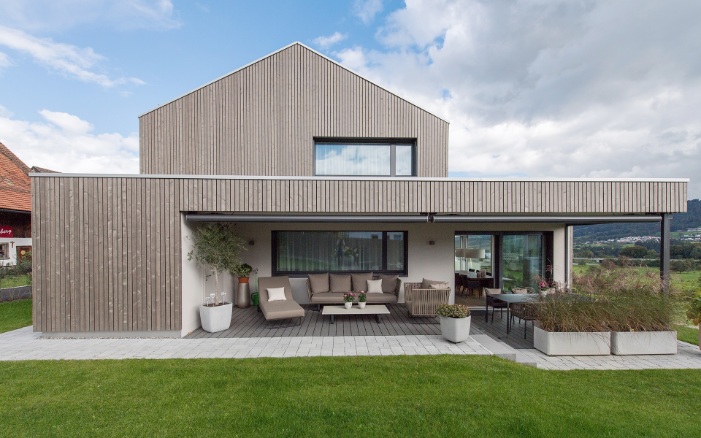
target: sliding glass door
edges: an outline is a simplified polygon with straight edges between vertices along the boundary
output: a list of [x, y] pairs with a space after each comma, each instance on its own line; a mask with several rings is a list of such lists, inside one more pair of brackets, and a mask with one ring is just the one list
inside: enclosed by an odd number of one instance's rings
[[502, 284], [503, 288], [509, 290], [515, 287], [531, 287], [536, 288], [538, 277], [544, 277], [544, 271], [545, 262], [544, 251], [544, 239], [542, 234], [515, 234], [511, 235], [503, 235], [501, 248]]

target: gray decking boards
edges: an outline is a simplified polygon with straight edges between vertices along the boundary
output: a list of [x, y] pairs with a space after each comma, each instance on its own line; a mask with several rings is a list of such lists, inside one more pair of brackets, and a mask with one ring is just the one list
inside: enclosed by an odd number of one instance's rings
[[[390, 307], [390, 315], [382, 316], [382, 322], [378, 324], [373, 315], [358, 317], [350, 317], [336, 316], [336, 324], [330, 324], [330, 318], [322, 316], [320, 312], [305, 306], [307, 312], [301, 324], [296, 320], [266, 321], [262, 314], [256, 311], [255, 307], [241, 309], [234, 307], [231, 327], [227, 330], [215, 333], [209, 333], [199, 329], [188, 335], [187, 339], [204, 338], [247, 338], [270, 337], [313, 337], [371, 336], [436, 335], [440, 335], [440, 326], [437, 318], [413, 318], [408, 316], [406, 308], [402, 303]], [[531, 324], [528, 325], [527, 338], [523, 338], [523, 323], [516, 320], [510, 334], [506, 336], [506, 312], [500, 317], [498, 310], [495, 314], [494, 322], [484, 322], [484, 311], [472, 311], [471, 334], [486, 334], [516, 349], [533, 349], [533, 330]]]

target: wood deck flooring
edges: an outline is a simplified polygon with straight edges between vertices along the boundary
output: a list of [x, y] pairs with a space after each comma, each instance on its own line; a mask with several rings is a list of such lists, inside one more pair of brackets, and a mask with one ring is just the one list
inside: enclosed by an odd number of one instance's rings
[[[242, 309], [234, 307], [231, 327], [227, 330], [215, 333], [208, 333], [201, 329], [194, 330], [187, 338], [255, 338], [260, 337], [349, 336], [390, 336], [413, 335], [440, 335], [440, 326], [438, 318], [425, 317], [417, 318], [409, 317], [404, 303], [388, 306], [391, 315], [383, 315], [380, 323], [376, 322], [374, 315], [358, 316], [336, 316], [336, 323], [331, 325], [329, 316], [322, 316], [320, 312], [309, 306], [305, 306], [305, 316], [301, 323], [299, 319], [293, 320], [266, 321], [262, 314], [253, 307]], [[484, 322], [484, 310], [473, 310], [472, 315], [471, 334], [486, 334], [516, 349], [533, 349], [533, 328], [528, 323], [527, 338], [523, 339], [524, 324], [515, 320], [511, 333], [507, 337], [506, 330], [506, 313], [500, 318], [499, 311], [495, 313], [494, 322]]]

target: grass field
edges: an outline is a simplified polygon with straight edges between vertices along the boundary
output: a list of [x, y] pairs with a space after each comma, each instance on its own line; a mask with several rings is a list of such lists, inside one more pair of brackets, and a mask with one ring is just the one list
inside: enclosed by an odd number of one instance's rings
[[32, 300], [28, 299], [20, 300], [0, 303], [0, 333], [2, 333], [24, 327], [32, 324]]
[[10, 275], [0, 278], [0, 288], [8, 288], [22, 286], [31, 285], [31, 274], [23, 274], [19, 275]]
[[701, 398], [691, 395], [701, 384], [699, 370], [587, 371], [554, 372], [534, 369], [493, 357], [461, 356], [401, 356], [391, 357], [305, 358], [236, 360], [154, 360], [23, 362], [0, 364], [0, 436], [396, 436], [550, 436], [554, 437], [629, 436], [681, 437], [698, 435]]

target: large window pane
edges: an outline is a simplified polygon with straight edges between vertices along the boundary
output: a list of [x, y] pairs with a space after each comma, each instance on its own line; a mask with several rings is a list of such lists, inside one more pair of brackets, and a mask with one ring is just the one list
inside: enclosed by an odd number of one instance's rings
[[406, 246], [406, 232], [344, 231], [340, 232], [314, 231], [274, 231], [273, 236], [273, 268], [274, 274], [286, 273], [291, 274], [317, 272], [389, 272], [406, 273], [407, 269], [405, 260]]
[[379, 144], [349, 145], [333, 144], [316, 144], [316, 175], [344, 175], [367, 176], [391, 176], [391, 146]]
[[395, 176], [413, 176], [413, 145], [395, 145], [396, 155], [396, 159]]

